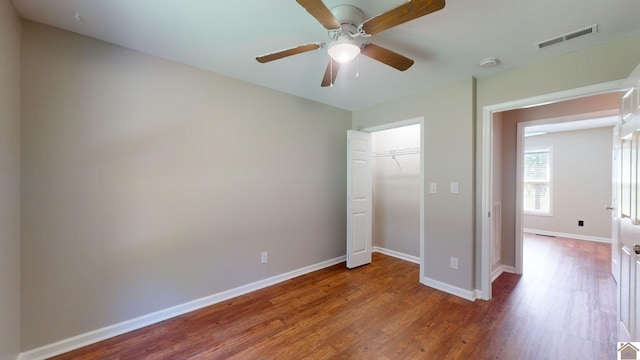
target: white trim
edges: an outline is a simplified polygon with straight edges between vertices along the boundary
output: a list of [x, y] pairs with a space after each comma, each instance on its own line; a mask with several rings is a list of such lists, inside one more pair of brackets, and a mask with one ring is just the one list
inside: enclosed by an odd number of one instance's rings
[[420, 272], [419, 279], [424, 275], [425, 271], [425, 199], [425, 128], [424, 117], [421, 117], [419, 122], [421, 126], [420, 137], [420, 188], [419, 192], [420, 200], [420, 225], [419, 234], [420, 238], [419, 249], [419, 270]]
[[98, 329], [37, 348], [21, 353], [17, 360], [37, 360], [44, 359], [58, 355], [119, 335], [193, 311], [242, 295], [315, 271], [344, 262], [346, 257], [342, 256], [279, 275], [205, 297], [119, 323]]
[[499, 277], [502, 273], [507, 272], [507, 273], [516, 274], [515, 268], [513, 266], [503, 265], [499, 265], [492, 273], [492, 282]]
[[475, 301], [477, 297], [477, 290], [466, 290], [437, 280], [431, 279], [427, 277], [422, 277], [422, 284], [433, 288], [465, 299], [471, 301]]
[[525, 124], [522, 122], [517, 123], [516, 146], [516, 190], [515, 233], [515, 274], [523, 274], [523, 245], [522, 232], [524, 212], [524, 200], [522, 195], [524, 186], [523, 180], [524, 168], [524, 132]]
[[478, 289], [476, 289], [473, 291], [473, 295], [474, 299], [482, 299], [482, 291]]
[[565, 233], [549, 231], [541, 230], [534, 229], [524, 228], [522, 232], [542, 235], [560, 237], [574, 239], [578, 240], [591, 241], [605, 243], [612, 243], [611, 238], [599, 237], [584, 235]]
[[418, 264], [420, 264], [420, 257], [410, 255], [392, 250], [376, 246], [372, 246], [372, 252], [377, 252], [393, 257], [403, 260]]
[[492, 189], [493, 179], [493, 129], [492, 112], [486, 106], [483, 110], [484, 116], [482, 127], [482, 167], [483, 171], [481, 180], [482, 186], [481, 192], [482, 192], [480, 221], [481, 229], [481, 273], [480, 290], [482, 294], [481, 298], [485, 300], [490, 300], [492, 296], [491, 291], [491, 272], [492, 262], [491, 257], [492, 251], [491, 247], [492, 243], [492, 236], [491, 227], [493, 219], [491, 219], [493, 208], [493, 193]]
[[[548, 102], [554, 102], [567, 100], [614, 91], [624, 88], [624, 80], [617, 80], [608, 82], [533, 97], [484, 106], [482, 112], [482, 163], [481, 192], [482, 197], [480, 210], [481, 240], [481, 286], [482, 298], [486, 300], [491, 299], [491, 226], [489, 214], [492, 206], [492, 181], [491, 177], [493, 140], [492, 135], [493, 119], [492, 114], [496, 112], [505, 111]], [[516, 240], [516, 270], [522, 266], [522, 241]], [[521, 233], [522, 226], [516, 228], [516, 236]], [[519, 137], [524, 135], [519, 133]]]

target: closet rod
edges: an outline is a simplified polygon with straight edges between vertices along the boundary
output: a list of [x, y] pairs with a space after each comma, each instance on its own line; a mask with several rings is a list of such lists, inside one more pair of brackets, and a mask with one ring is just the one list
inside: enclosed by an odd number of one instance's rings
[[385, 157], [394, 156], [407, 155], [420, 154], [420, 148], [404, 148], [406, 149], [402, 149], [383, 151], [374, 153], [374, 157]]

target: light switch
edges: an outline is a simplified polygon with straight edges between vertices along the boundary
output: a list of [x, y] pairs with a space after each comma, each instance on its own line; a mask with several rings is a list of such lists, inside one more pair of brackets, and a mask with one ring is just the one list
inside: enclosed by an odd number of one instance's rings
[[456, 182], [452, 182], [450, 186], [450, 192], [454, 194], [457, 194], [458, 192], [458, 183]]
[[437, 193], [437, 187], [436, 183], [430, 183], [429, 186], [429, 192], [433, 194], [436, 193]]

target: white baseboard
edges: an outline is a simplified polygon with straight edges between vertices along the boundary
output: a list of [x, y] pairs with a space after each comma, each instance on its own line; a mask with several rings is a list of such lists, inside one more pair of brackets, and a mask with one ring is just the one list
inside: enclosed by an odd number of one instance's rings
[[235, 288], [149, 314], [82, 334], [34, 349], [21, 353], [17, 360], [41, 360], [61, 354], [116, 336], [150, 325], [208, 306], [242, 295], [315, 271], [344, 262], [347, 257], [340, 257], [269, 278]]
[[421, 282], [422, 284], [453, 295], [472, 301], [476, 301], [477, 290], [467, 290], [460, 288], [454, 286], [449, 284], [432, 279], [423, 276]]
[[420, 262], [420, 258], [418, 257], [406, 254], [392, 250], [375, 246], [373, 247], [372, 248], [372, 252], [377, 252], [390, 256], [397, 258], [414, 263], [419, 264]]
[[492, 275], [491, 282], [498, 278], [501, 274], [505, 272], [514, 274], [516, 273], [515, 268], [516, 267], [505, 265], [501, 265], [497, 267], [497, 268], [493, 270]]
[[590, 236], [584, 235], [564, 233], [548, 231], [544, 230], [531, 229], [525, 228], [522, 232], [551, 236], [569, 238], [573, 239], [590, 241], [606, 243], [610, 243], [612, 242], [611, 238], [607, 238]]
[[481, 290], [477, 289], [475, 289], [473, 293], [474, 299], [476, 299], [491, 300], [487, 298], [485, 299], [483, 296], [483, 292]]
[[[423, 276], [421, 283], [425, 285], [471, 301], [475, 301], [476, 299], [481, 298], [480, 294], [481, 294], [480, 290], [475, 290], [469, 291], [435, 280]], [[377, 252], [411, 262], [418, 264], [420, 263], [420, 258], [415, 256], [409, 255], [392, 250], [391, 250], [375, 246], [372, 248], [372, 252]]]

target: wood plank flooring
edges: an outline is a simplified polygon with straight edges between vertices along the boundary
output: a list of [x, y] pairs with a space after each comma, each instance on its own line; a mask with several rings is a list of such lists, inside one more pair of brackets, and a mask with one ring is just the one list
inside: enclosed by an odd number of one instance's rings
[[261, 290], [58, 356], [53, 359], [580, 359], [615, 359], [615, 284], [610, 273], [610, 244], [526, 235], [524, 275], [502, 274], [493, 284], [493, 299], [489, 302], [480, 300], [470, 302], [418, 284], [418, 265], [375, 253], [372, 264], [351, 270], [340, 264]]

